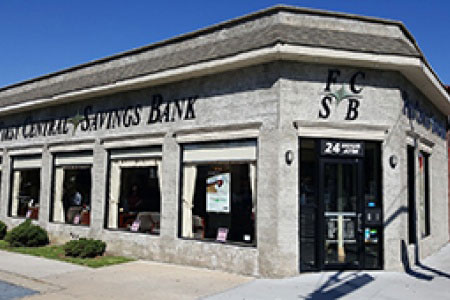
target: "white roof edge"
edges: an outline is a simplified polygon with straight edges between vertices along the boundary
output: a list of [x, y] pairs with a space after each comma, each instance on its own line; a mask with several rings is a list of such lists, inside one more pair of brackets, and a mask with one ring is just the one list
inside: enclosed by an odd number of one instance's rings
[[322, 64], [334, 64], [377, 69], [399, 71], [419, 89], [442, 113], [450, 115], [450, 97], [432, 70], [418, 57], [409, 57], [394, 55], [375, 54], [313, 47], [282, 44], [277, 45], [250, 51], [228, 57], [177, 68], [120, 81], [111, 84], [69, 92], [50, 97], [36, 99], [22, 103], [0, 107], [0, 116], [12, 113], [20, 112], [41, 107], [56, 105], [68, 102], [83, 100], [98, 96], [108, 95], [122, 91], [154, 86], [239, 68], [277, 60], [291, 60]]

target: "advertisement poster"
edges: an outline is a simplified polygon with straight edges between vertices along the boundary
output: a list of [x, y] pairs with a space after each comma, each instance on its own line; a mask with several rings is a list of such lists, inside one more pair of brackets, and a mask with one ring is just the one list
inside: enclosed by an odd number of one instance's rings
[[207, 193], [206, 197], [207, 203], [206, 208], [207, 212], [226, 213], [230, 213], [230, 173], [221, 173], [207, 178]]

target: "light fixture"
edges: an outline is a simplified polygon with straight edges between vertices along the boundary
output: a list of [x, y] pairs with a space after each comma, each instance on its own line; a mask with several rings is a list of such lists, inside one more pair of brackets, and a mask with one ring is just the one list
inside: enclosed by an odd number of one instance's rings
[[291, 165], [294, 159], [294, 155], [292, 150], [287, 150], [285, 154], [285, 158], [287, 165]]
[[389, 163], [392, 169], [393, 167], [393, 169], [397, 166], [398, 162], [398, 157], [395, 155], [391, 155], [389, 159]]

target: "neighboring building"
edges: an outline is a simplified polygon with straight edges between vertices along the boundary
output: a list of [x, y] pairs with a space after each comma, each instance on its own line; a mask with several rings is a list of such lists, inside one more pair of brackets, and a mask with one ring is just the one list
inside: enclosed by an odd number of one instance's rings
[[277, 6], [175, 38], [0, 89], [2, 169], [0, 218], [10, 225], [18, 225], [27, 216], [48, 230], [53, 242], [63, 242], [74, 236], [99, 238], [107, 242], [109, 251], [152, 260], [220, 269], [238, 273], [273, 277], [294, 275], [301, 271], [329, 269], [400, 269], [402, 248], [408, 249], [411, 261], [417, 244], [421, 258], [435, 252], [448, 241], [447, 174], [446, 122], [450, 109], [449, 96], [404, 25], [394, 21], [291, 7]]

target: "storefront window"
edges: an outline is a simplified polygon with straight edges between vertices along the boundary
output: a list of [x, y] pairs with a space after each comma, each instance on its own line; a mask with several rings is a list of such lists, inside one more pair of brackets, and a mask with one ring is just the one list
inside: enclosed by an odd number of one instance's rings
[[222, 242], [238, 243], [255, 245], [256, 241], [255, 231], [256, 211], [256, 142], [244, 142], [242, 143], [230, 143], [184, 146], [184, 152], [182, 209], [181, 237]]
[[90, 226], [91, 196], [91, 186], [92, 152], [82, 153], [55, 155], [55, 162], [54, 177], [53, 184], [54, 186], [52, 212], [52, 221], [69, 224]]
[[107, 228], [137, 232], [155, 234], [159, 234], [160, 230], [161, 186], [161, 147], [157, 148], [150, 148], [110, 151], [110, 165], [109, 196], [107, 214]]
[[38, 219], [39, 214], [40, 182], [40, 172], [41, 156], [34, 156], [32, 157], [17, 157], [12, 160], [12, 185], [10, 208], [10, 216], [15, 217], [24, 217], [32, 219]]

